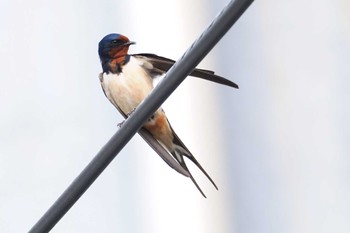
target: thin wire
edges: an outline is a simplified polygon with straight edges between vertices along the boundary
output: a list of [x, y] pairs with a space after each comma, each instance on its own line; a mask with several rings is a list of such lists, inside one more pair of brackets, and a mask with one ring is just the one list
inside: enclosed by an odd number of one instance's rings
[[236, 0], [229, 3], [220, 13], [197, 40], [192, 45], [167, 73], [162, 81], [156, 87], [150, 95], [141, 103], [130, 117], [126, 120], [122, 126], [99, 152], [80, 174], [30, 230], [29, 233], [40, 233], [49, 232], [68, 211], [90, 186], [141, 127], [146, 120], [152, 115], [198, 64], [238, 19], [245, 11], [254, 0]]

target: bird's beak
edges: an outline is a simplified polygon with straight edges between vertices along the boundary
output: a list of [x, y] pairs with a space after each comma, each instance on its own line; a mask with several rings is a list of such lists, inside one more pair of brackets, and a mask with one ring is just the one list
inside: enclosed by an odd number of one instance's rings
[[130, 41], [127, 42], [122, 45], [127, 46], [131, 45], [136, 44], [136, 42]]

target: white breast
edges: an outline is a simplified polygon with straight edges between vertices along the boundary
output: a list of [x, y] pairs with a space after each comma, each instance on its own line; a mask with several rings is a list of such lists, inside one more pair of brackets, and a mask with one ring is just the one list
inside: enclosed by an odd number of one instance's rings
[[142, 63], [138, 60], [131, 56], [129, 61], [123, 68], [121, 73], [117, 74], [110, 74], [102, 73], [101, 84], [103, 89], [107, 97], [115, 107], [116, 106], [126, 114], [130, 113], [133, 109], [137, 107], [146, 96], [152, 91], [153, 87], [153, 83], [152, 79], [146, 71], [141, 67]]

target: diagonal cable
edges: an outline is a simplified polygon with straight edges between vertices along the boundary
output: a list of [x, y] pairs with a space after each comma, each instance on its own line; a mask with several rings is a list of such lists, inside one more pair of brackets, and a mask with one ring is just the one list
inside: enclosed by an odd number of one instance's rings
[[167, 73], [162, 81], [158, 84], [150, 95], [140, 104], [132, 115], [124, 122], [123, 126], [119, 129], [86, 167], [53, 204], [31, 229], [28, 233], [42, 233], [49, 232], [68, 211], [90, 186], [141, 127], [146, 120], [151, 116], [199, 63], [231, 27], [245, 11], [254, 0], [237, 0], [231, 2], [226, 6], [201, 35]]

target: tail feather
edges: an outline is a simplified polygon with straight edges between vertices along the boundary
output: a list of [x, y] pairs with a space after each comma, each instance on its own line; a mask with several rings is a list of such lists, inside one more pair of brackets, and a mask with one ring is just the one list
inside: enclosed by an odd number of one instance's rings
[[188, 169], [183, 157], [184, 156], [185, 156], [193, 162], [203, 173], [209, 180], [218, 191], [218, 187], [212, 179], [192, 154], [187, 148], [177, 135], [171, 126], [169, 122], [168, 123], [173, 133], [173, 142], [175, 146], [171, 152], [173, 156], [181, 166], [182, 167], [188, 172], [190, 178], [197, 188], [206, 199], [205, 195], [197, 183]]
[[177, 145], [174, 152], [172, 154], [174, 157], [179, 163], [188, 173], [190, 178], [197, 188], [206, 199], [206, 196], [199, 186], [196, 181], [187, 167], [187, 166], [184, 159], [183, 160], [183, 156], [185, 156], [191, 160], [205, 175], [217, 190], [218, 190], [218, 188], [214, 181], [212, 179], [199, 163], [195, 158], [189, 151], [182, 147]]
[[[175, 152], [176, 153], [172, 155], [177, 159], [179, 163], [188, 173], [190, 178], [194, 184], [203, 196], [203, 197], [207, 198], [203, 191], [202, 190], [199, 186], [196, 181], [187, 167], [187, 166], [182, 156], [183, 155], [174, 155], [177, 153]], [[179, 157], [180, 159], [180, 160], [178, 159]]]
[[[209, 175], [200, 164], [187, 148], [185, 149], [179, 146], [177, 146], [175, 150], [176, 151], [177, 151], [181, 154], [185, 156], [193, 162], [203, 173], [209, 180], [218, 191], [218, 188], [214, 181], [212, 179]], [[187, 167], [183, 167], [188, 171]], [[183, 158], [182, 159], [184, 162]]]

